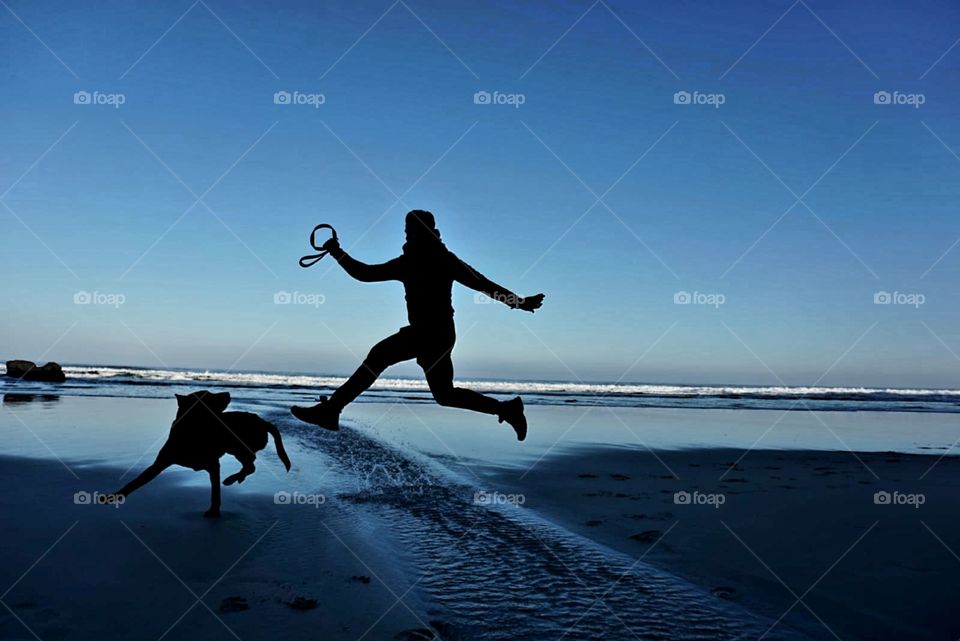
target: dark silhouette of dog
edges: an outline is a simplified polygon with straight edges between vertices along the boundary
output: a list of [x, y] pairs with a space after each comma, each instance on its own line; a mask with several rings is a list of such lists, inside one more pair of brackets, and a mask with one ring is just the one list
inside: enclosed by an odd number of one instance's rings
[[292, 466], [283, 445], [281, 435], [276, 426], [249, 412], [225, 412], [231, 398], [229, 393], [214, 393], [207, 391], [199, 391], [186, 395], [177, 395], [178, 409], [168, 439], [161, 449], [155, 461], [136, 478], [114, 494], [125, 497], [149, 482], [171, 465], [178, 465], [198, 471], [204, 470], [209, 473], [211, 485], [211, 504], [204, 517], [220, 517], [220, 458], [229, 453], [241, 463], [241, 469], [223, 480], [224, 486], [242, 482], [256, 470], [254, 463], [257, 452], [265, 448], [268, 442], [268, 435], [272, 435], [277, 453], [288, 472]]
[[342, 249], [335, 234], [320, 248], [331, 255], [350, 276], [362, 282], [400, 281], [404, 287], [409, 324], [375, 345], [355, 373], [328, 398], [311, 407], [293, 406], [290, 411], [299, 419], [332, 431], [339, 430], [339, 416], [344, 408], [372, 385], [384, 370], [399, 362], [415, 359], [423, 370], [432, 395], [440, 405], [465, 409], [497, 416], [501, 423], [505, 421], [514, 429], [518, 440], [523, 441], [527, 434], [527, 424], [522, 399], [518, 396], [504, 402], [454, 384], [454, 370], [451, 355], [456, 340], [452, 294], [453, 282], [458, 282], [512, 308], [533, 313], [542, 306], [544, 294], [522, 297], [483, 276], [451, 252], [442, 241], [433, 213], [422, 210], [412, 210], [405, 217], [406, 241], [399, 256], [383, 264], [367, 264], [353, 258]]

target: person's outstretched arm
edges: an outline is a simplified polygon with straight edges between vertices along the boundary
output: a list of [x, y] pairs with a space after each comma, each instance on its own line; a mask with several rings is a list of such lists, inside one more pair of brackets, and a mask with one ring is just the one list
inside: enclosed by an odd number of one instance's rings
[[362, 282], [379, 282], [400, 279], [400, 256], [385, 263], [377, 264], [367, 264], [353, 258], [344, 251], [336, 240], [332, 239], [323, 244], [322, 248], [335, 258], [340, 265], [351, 277]]
[[462, 284], [486, 295], [493, 300], [501, 302], [512, 308], [532, 312], [541, 307], [544, 297], [542, 293], [527, 297], [522, 297], [485, 277], [468, 264], [451, 254], [453, 262], [454, 279]]

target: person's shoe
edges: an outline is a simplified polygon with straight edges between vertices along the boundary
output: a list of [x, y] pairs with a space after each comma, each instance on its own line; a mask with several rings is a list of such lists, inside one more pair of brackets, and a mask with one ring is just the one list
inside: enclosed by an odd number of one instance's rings
[[328, 401], [324, 400], [319, 403], [311, 407], [293, 406], [290, 411], [294, 416], [302, 421], [313, 424], [331, 431], [339, 431], [339, 418], [340, 412], [330, 405]]
[[500, 413], [498, 419], [500, 423], [507, 421], [516, 433], [518, 442], [525, 440], [527, 433], [527, 426], [522, 399], [518, 396], [511, 400], [502, 402]]

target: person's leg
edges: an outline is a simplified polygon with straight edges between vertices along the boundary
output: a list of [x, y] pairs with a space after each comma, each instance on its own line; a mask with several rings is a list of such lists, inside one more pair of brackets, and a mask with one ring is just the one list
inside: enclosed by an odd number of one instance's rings
[[350, 378], [334, 392], [326, 402], [338, 412], [371, 386], [385, 369], [394, 364], [414, 358], [416, 354], [415, 346], [408, 328], [404, 328], [376, 344], [369, 352], [366, 358]]
[[424, 360], [420, 363], [424, 370], [429, 387], [437, 403], [443, 406], [455, 407], [495, 415], [499, 415], [501, 411], [501, 402], [493, 398], [467, 388], [455, 387], [453, 383], [454, 371], [450, 351], [438, 357], [431, 363], [429, 358]]
[[351, 377], [327, 399], [311, 407], [292, 406], [291, 413], [301, 420], [332, 431], [339, 431], [339, 417], [343, 408], [372, 385], [380, 374], [390, 365], [416, 357], [416, 350], [410, 329], [406, 327], [375, 345], [361, 365]]
[[424, 370], [429, 387], [437, 403], [443, 406], [455, 407], [495, 415], [500, 423], [507, 421], [515, 431], [518, 440], [525, 440], [527, 433], [527, 425], [522, 400], [519, 396], [508, 401], [502, 402], [473, 390], [454, 386], [453, 381], [454, 372], [451, 355], [453, 344], [450, 340], [450, 347], [441, 351], [428, 349], [427, 354], [421, 353], [418, 357], [418, 362]]

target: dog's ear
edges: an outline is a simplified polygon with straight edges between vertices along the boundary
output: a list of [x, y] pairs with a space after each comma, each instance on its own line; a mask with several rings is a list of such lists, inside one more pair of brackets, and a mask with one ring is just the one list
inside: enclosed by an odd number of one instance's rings
[[209, 401], [210, 409], [218, 413], [224, 412], [231, 401], [230, 393], [225, 392], [221, 393], [209, 394]]
[[177, 411], [177, 420], [185, 417], [196, 404], [199, 398], [198, 393], [192, 393], [187, 395], [175, 394], [178, 406]]

